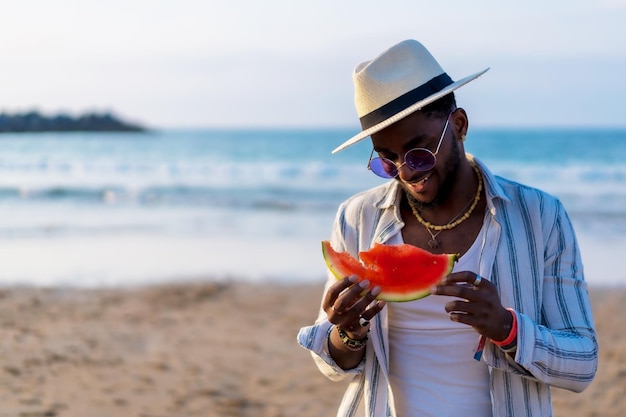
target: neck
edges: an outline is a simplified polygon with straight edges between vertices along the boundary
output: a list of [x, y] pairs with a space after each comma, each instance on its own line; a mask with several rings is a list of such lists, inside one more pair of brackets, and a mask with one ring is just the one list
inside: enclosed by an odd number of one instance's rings
[[427, 219], [436, 224], [444, 224], [448, 222], [452, 216], [460, 211], [467, 206], [469, 201], [475, 197], [478, 186], [478, 178], [472, 165], [467, 159], [463, 158], [460, 162], [456, 170], [451, 173], [449, 179], [451, 182], [448, 192], [431, 202], [425, 202], [417, 200], [405, 192], [405, 200], [409, 209], [416, 209]]

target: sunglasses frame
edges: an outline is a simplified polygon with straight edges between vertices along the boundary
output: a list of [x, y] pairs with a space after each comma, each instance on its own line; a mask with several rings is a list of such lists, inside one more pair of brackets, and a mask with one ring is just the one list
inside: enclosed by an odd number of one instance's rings
[[[373, 157], [374, 149], [372, 149], [369, 159], [367, 167], [373, 173], [378, 176], [384, 178], [396, 178], [399, 174], [399, 170], [405, 165], [406, 165], [413, 170], [422, 171], [427, 171], [431, 169], [436, 165], [437, 161], [436, 157], [439, 151], [449, 123], [451, 112], [448, 116], [439, 140], [438, 144], [434, 153], [426, 148], [414, 148], [407, 151], [403, 158], [403, 162], [399, 165], [387, 158], [381, 157], [371, 158]], [[432, 156], [434, 161], [432, 165], [425, 169], [417, 168], [407, 162], [407, 157], [410, 153], [415, 151], [426, 152]], [[381, 165], [386, 162], [387, 162], [395, 166], [395, 175], [390, 175], [383, 167], [383, 171], [387, 174], [386, 176], [373, 170], [371, 166], [372, 161], [379, 159], [381, 161]]]

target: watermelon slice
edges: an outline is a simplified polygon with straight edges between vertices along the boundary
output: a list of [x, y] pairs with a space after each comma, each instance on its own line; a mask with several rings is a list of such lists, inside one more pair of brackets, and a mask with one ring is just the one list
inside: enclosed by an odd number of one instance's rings
[[459, 256], [454, 254], [434, 254], [409, 244], [393, 245], [375, 244], [370, 250], [359, 253], [360, 261], [346, 252], [338, 252], [333, 249], [329, 241], [322, 241], [323, 257], [329, 269], [338, 280], [350, 275], [355, 275], [359, 277], [359, 281], [366, 279], [370, 281], [370, 288], [381, 286], [381, 292], [376, 298], [389, 301], [410, 301], [422, 298], [430, 294], [429, 290], [451, 272]]

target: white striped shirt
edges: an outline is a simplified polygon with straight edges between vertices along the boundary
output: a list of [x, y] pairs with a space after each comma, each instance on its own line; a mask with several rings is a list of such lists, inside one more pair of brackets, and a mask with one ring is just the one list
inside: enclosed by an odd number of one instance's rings
[[[515, 308], [518, 323], [517, 350], [514, 360], [491, 343], [487, 342], [482, 358], [489, 367], [493, 417], [552, 416], [550, 385], [579, 393], [591, 383], [597, 369], [598, 347], [581, 258], [574, 231], [568, 216], [559, 200], [539, 190], [495, 176], [479, 161], [474, 159], [483, 173], [488, 211], [485, 238], [482, 243], [479, 274], [492, 282], [498, 289], [503, 306]], [[373, 319], [365, 357], [360, 366], [347, 371], [340, 368], [328, 353], [328, 336], [332, 327], [322, 309], [314, 325], [302, 328], [298, 335], [298, 343], [310, 351], [321, 372], [334, 381], [353, 376], [338, 411], [337, 417], [353, 417], [363, 399], [366, 417], [396, 416], [388, 381], [388, 326], [386, 309]], [[355, 195], [340, 205], [334, 225], [331, 241], [336, 250], [347, 251], [354, 256], [372, 246], [374, 242], [390, 244], [402, 243], [401, 229], [404, 225], [399, 208], [401, 189], [397, 181], [392, 181]], [[337, 280], [329, 272], [326, 288]]]

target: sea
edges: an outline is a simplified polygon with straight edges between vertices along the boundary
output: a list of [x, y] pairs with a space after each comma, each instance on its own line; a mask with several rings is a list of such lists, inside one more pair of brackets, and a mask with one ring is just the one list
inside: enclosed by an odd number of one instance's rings
[[[333, 156], [330, 151], [357, 131], [349, 128], [269, 129], [178, 129], [130, 133], [25, 133], [0, 135], [0, 286], [22, 285], [96, 287], [131, 286], [177, 282], [228, 280], [261, 283], [319, 283], [326, 277], [320, 241], [328, 239], [337, 206], [350, 195], [385, 182], [365, 169], [372, 145], [368, 139]], [[618, 261], [626, 252], [626, 129], [552, 129], [473, 128], [466, 142], [466, 150], [487, 164], [494, 173], [542, 189], [560, 198], [575, 225], [585, 267], [586, 280], [592, 285], [626, 285], [626, 274]]]

